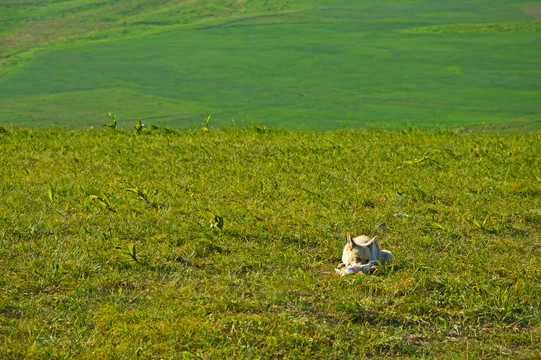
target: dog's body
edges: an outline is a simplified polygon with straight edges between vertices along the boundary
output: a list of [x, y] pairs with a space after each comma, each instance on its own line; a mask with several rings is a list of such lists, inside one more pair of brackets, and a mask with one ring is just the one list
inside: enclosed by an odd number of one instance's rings
[[343, 266], [348, 267], [355, 264], [362, 265], [377, 262], [384, 264], [391, 261], [393, 257], [391, 252], [385, 250], [381, 250], [374, 238], [362, 235], [352, 239], [351, 235], [348, 232], [346, 244], [343, 251], [342, 258]]

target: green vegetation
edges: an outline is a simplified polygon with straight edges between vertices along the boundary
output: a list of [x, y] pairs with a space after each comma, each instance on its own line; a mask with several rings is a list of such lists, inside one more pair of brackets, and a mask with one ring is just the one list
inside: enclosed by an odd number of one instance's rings
[[[87, 130], [0, 128], [0, 198], [0, 359], [29, 358], [156, 358], [173, 359], [261, 358], [356, 359], [363, 358], [538, 358], [541, 353], [541, 280], [540, 137], [533, 135], [491, 135], [483, 133], [457, 133], [445, 130], [365, 131], [342, 130], [323, 132], [266, 129], [262, 127], [216, 129], [210, 117], [199, 129], [177, 131], [140, 122], [130, 132], [113, 126]], [[338, 276], [333, 272], [340, 259], [346, 233], [377, 235], [381, 246], [394, 252], [394, 264], [371, 275]], [[401, 211], [410, 217], [394, 217]]]
[[291, 128], [331, 129], [346, 128], [405, 128], [409, 123], [421, 127], [485, 126], [502, 131], [534, 131], [539, 129], [541, 118], [541, 56], [539, 22], [541, 6], [522, 0], [490, 0], [462, 1], [432, 0], [415, 1], [393, 0], [298, 0], [266, 1], [262, 0], [120, 1], [26, 1], [21, 3], [0, 0], [0, 8], [6, 21], [0, 26], [2, 41], [0, 92], [0, 123], [30, 126], [99, 126], [104, 115], [111, 111], [118, 114], [119, 126], [140, 120], [170, 127], [190, 126], [201, 117], [212, 113], [214, 122], [220, 126], [234, 123], [244, 126], [254, 123]]

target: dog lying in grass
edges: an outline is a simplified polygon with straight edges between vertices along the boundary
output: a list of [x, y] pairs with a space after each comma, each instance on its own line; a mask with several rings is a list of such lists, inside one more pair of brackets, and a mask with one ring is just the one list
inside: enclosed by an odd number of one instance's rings
[[342, 275], [342, 276], [358, 272], [368, 273], [379, 264], [383, 264], [391, 261], [393, 257], [391, 252], [385, 250], [381, 250], [375, 240], [376, 237], [372, 238], [362, 235], [352, 239], [351, 235], [347, 233], [346, 245], [343, 250], [342, 259], [342, 263], [336, 271]]

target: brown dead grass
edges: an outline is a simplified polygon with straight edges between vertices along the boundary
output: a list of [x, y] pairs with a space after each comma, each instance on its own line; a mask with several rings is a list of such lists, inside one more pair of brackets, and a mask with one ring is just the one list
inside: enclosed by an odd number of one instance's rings
[[523, 11], [526, 15], [534, 17], [538, 20], [541, 20], [541, 3], [536, 4], [532, 5], [523, 8]]

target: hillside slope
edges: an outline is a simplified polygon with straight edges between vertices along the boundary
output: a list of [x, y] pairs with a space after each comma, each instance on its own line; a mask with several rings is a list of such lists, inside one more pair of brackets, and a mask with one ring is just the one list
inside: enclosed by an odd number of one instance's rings
[[541, 23], [536, 15], [537, 7], [527, 0], [462, 0], [458, 1], [434, 0], [412, 1], [382, 0], [247, 0], [121, 1], [72, 0], [12, 2], [0, 0], [0, 44], [0, 124], [35, 127], [65, 126], [79, 128], [99, 125], [106, 113], [115, 112], [121, 121], [133, 122], [139, 119], [164, 126], [189, 127], [210, 113], [221, 126], [235, 122], [244, 124], [257, 123], [276, 127], [317, 130], [348, 128], [404, 129], [409, 123], [421, 128], [486, 126], [501, 131], [535, 131], [541, 127], [541, 50], [539, 46]]
[[295, 9], [289, 1], [283, 0], [268, 1], [260, 0], [241, 1], [233, 0], [157, 0], [150, 1], [138, 0], [121, 1], [117, 0], [61, 0], [47, 1], [37, 0], [18, 2], [7, 0], [0, 0], [0, 12], [4, 21], [0, 25], [0, 76], [9, 71], [21, 61], [27, 60], [37, 53], [59, 46], [75, 43], [98, 41], [131, 37], [144, 34], [163, 32], [179, 26], [188, 27], [198, 24], [215, 24], [231, 18], [235, 19], [291, 11]]

